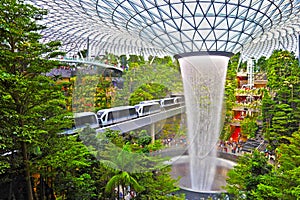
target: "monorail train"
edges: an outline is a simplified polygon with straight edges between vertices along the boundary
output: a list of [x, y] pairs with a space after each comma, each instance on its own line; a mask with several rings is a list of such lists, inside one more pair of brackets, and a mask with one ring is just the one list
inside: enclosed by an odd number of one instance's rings
[[[157, 113], [162, 111], [162, 109], [169, 109], [177, 106], [184, 103], [184, 101], [183, 97], [174, 97], [170, 98], [166, 98], [157, 100], [153, 100], [143, 101], [138, 104], [134, 106], [124, 106], [101, 110], [98, 111], [97, 114], [99, 120], [99, 124], [102, 128], [103, 127], [111, 125], [122, 122], [139, 117], [141, 117]], [[134, 110], [133, 108], [135, 108], [135, 112]]]
[[74, 116], [75, 124], [76, 128], [82, 128], [86, 126], [87, 124], [92, 128], [98, 128], [99, 126], [98, 119], [96, 114], [92, 112], [83, 112], [79, 113], [75, 113]]
[[182, 97], [171, 97], [169, 98], [160, 99], [154, 100], [148, 100], [140, 102], [140, 104], [143, 104], [155, 102], [159, 103], [162, 108], [175, 105], [182, 104], [184, 103], [184, 98]]
[[116, 107], [108, 109], [100, 110], [97, 113], [98, 120], [101, 127], [109, 125], [118, 123], [132, 119], [137, 118], [138, 116], [135, 106], [119, 106], [121, 107]]
[[148, 115], [160, 112], [162, 109], [160, 104], [154, 101], [153, 102], [143, 103], [138, 104], [134, 106], [136, 110], [136, 112], [138, 116], [138, 117], [142, 117]]
[[104, 127], [118, 123], [137, 118], [142, 117], [160, 112], [164, 109], [169, 109], [170, 107], [177, 106], [184, 103], [183, 97], [173, 97], [171, 98], [167, 98], [156, 100], [143, 101], [138, 104], [134, 106], [122, 106], [105, 109], [97, 111], [97, 113], [89, 112], [83, 112], [74, 114], [75, 127], [62, 133], [63, 134], [75, 134], [83, 128], [87, 126], [94, 128]]
[[74, 113], [74, 123], [72, 128], [64, 131], [60, 134], [66, 135], [70, 135], [78, 133], [81, 130], [87, 126], [89, 126], [92, 128], [98, 128], [99, 126], [99, 124], [98, 119], [96, 114], [92, 112], [81, 112], [79, 113]]

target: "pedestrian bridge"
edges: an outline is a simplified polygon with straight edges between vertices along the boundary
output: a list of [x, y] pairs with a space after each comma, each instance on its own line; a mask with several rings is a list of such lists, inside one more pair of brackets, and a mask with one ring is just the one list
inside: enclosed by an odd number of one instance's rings
[[62, 58], [54, 58], [50, 60], [58, 61], [69, 65], [74, 64], [82, 64], [86, 65], [84, 67], [78, 66], [76, 67], [62, 66], [58, 68], [53, 69], [45, 75], [50, 76], [54, 77], [59, 76], [64, 78], [68, 78], [79, 75], [90, 75], [101, 74], [106, 77], [121, 77], [124, 70], [120, 67], [110, 65], [102, 63], [98, 61], [83, 59]]
[[58, 58], [54, 58], [50, 60], [60, 61], [58, 62], [73, 63], [86, 64], [96, 66], [105, 68], [110, 69], [116, 70], [122, 72], [123, 72], [123, 69], [121, 67], [109, 65], [104, 63], [102, 63], [99, 61], [92, 60], [86, 59], [81, 59], [75, 58], [77, 59], [69, 58], [64, 58], [60, 59]]

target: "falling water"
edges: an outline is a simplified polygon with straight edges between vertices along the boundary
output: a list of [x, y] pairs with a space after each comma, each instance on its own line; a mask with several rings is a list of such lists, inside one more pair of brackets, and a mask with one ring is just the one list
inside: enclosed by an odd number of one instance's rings
[[191, 181], [192, 189], [203, 191], [210, 191], [214, 180], [216, 165], [214, 159], [216, 156], [216, 144], [220, 133], [221, 125], [221, 116], [224, 91], [224, 87], [227, 65], [229, 58], [224, 56], [217, 56], [208, 55], [204, 56], [198, 56], [184, 57], [179, 59], [183, 78], [184, 90], [185, 95], [188, 125], [188, 134], [189, 146]]

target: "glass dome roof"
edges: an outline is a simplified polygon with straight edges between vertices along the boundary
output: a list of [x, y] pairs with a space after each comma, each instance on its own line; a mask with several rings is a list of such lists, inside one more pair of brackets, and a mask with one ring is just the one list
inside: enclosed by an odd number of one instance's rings
[[204, 51], [241, 52], [244, 58], [252, 57], [267, 56], [271, 53], [273, 49], [280, 48], [292, 51], [297, 51], [297, 41], [300, 28], [300, 0], [213, 0], [125, 0], [31, 0], [36, 6], [49, 10], [43, 22], [48, 28], [43, 31], [44, 40], [63, 40], [65, 50], [69, 52], [76, 52], [89, 46], [92, 55], [96, 56], [108, 52], [116, 54], [172, 55], [184, 53]]

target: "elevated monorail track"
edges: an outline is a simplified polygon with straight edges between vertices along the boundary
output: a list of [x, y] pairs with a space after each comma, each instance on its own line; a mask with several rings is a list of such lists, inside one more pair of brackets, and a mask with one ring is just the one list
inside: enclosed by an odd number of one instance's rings
[[101, 133], [106, 131], [107, 129], [119, 131], [122, 133], [125, 133], [141, 128], [145, 126], [150, 125], [155, 123], [180, 114], [185, 113], [185, 107], [183, 104], [183, 106], [161, 111], [161, 112], [146, 116], [138, 118], [112, 125], [109, 126], [96, 129], [96, 133]]

